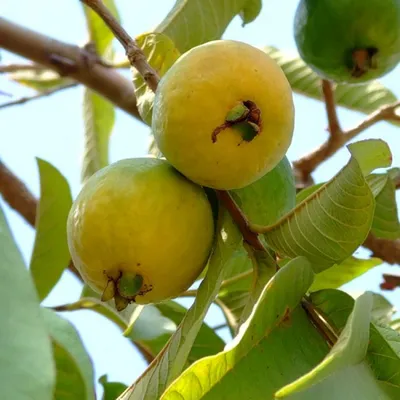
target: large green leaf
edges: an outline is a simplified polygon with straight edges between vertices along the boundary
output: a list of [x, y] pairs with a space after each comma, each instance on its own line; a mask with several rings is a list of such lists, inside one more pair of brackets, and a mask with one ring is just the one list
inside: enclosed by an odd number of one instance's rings
[[100, 169], [108, 165], [108, 160], [109, 140], [113, 127], [115, 119], [115, 113], [114, 106], [107, 100], [96, 93], [89, 89], [85, 88], [83, 108], [85, 132], [85, 138], [83, 162], [81, 175], [83, 181]]
[[320, 272], [345, 260], [361, 245], [367, 236], [371, 227], [375, 206], [373, 194], [364, 177], [376, 168], [389, 166], [391, 161], [390, 150], [385, 142], [378, 140], [368, 140], [361, 142], [355, 143], [348, 146], [352, 156], [348, 164], [333, 178], [300, 203], [288, 214], [272, 225], [264, 227], [254, 226], [255, 230], [263, 233], [266, 241], [271, 248], [283, 255], [292, 258], [302, 255], [307, 257], [312, 262], [315, 272]]
[[349, 282], [367, 272], [371, 269], [383, 263], [382, 260], [378, 258], [363, 259], [359, 259], [355, 257], [349, 257], [341, 263], [337, 264], [321, 272], [316, 276], [312, 286], [311, 285], [310, 291], [317, 291], [322, 289], [337, 288]]
[[[95, 46], [96, 50], [99, 55], [104, 55], [109, 49], [112, 42], [115, 36], [114, 35], [104, 22], [90, 7], [84, 6], [84, 11], [86, 18], [87, 27], [89, 35], [89, 39]], [[109, 9], [114, 16], [120, 23], [120, 18], [114, 0], [103, 0], [104, 5]]]
[[[376, 205], [374, 217], [371, 229], [372, 233], [377, 237], [381, 238], [394, 240], [400, 237], [400, 224], [398, 214], [396, 199], [396, 189], [393, 181], [388, 174], [380, 174], [380, 176], [388, 176], [382, 189], [376, 197]], [[373, 180], [373, 177], [369, 178]]]
[[107, 375], [103, 375], [99, 378], [99, 382], [103, 387], [103, 393], [102, 400], [115, 400], [118, 396], [122, 394], [127, 387], [125, 384], [118, 382], [112, 382], [108, 381]]
[[[160, 33], [146, 33], [136, 38], [137, 43], [143, 51], [149, 64], [155, 69], [161, 78], [178, 58], [180, 54], [172, 40], [168, 37]], [[137, 102], [138, 111], [142, 119], [146, 124], [151, 125], [154, 96], [154, 92], [150, 89], [148, 87], [141, 75], [134, 69], [133, 80]]]
[[198, 290], [194, 303], [188, 311], [166, 346], [144, 373], [119, 399], [152, 399], [159, 398], [169, 384], [180, 375], [181, 371], [185, 367], [190, 350], [201, 327], [204, 318], [219, 289], [224, 273], [225, 266], [241, 241], [241, 236], [230, 217], [221, 210], [220, 214], [216, 241], [207, 273]]
[[[335, 99], [337, 104], [349, 109], [369, 114], [378, 108], [387, 104], [395, 102], [397, 98], [392, 92], [377, 81], [373, 81], [368, 83], [359, 85], [337, 85], [335, 92]], [[274, 47], [269, 46], [262, 49], [275, 60], [282, 69], [291, 85], [293, 91], [311, 98], [322, 100], [321, 78], [306, 65], [304, 61], [297, 56], [285, 51], [281, 51]], [[391, 123], [398, 124], [398, 123], [391, 121]]]
[[291, 261], [276, 274], [265, 287], [250, 317], [242, 326], [239, 333], [232, 342], [227, 345], [224, 351], [214, 356], [205, 358], [194, 364], [169, 386], [161, 398], [163, 400], [185, 399], [189, 400], [202, 399], [271, 399], [275, 390], [304, 373], [321, 360], [327, 352], [327, 346], [304, 316], [304, 312], [297, 307], [313, 280], [313, 273], [310, 265], [304, 256]]
[[[392, 329], [378, 325], [375, 322], [370, 325], [370, 338], [366, 360], [373, 372], [381, 387], [388, 394], [390, 399], [395, 399], [400, 398], [400, 375], [398, 372], [400, 369], [400, 358], [397, 350], [395, 350], [400, 339], [400, 334]], [[354, 304], [354, 300], [347, 294], [338, 290], [330, 289], [318, 291], [311, 294], [312, 302], [323, 315], [336, 330], [341, 331], [343, 328]], [[378, 398], [388, 398], [383, 396]]]
[[46, 324], [53, 343], [53, 350], [57, 373], [56, 385], [54, 394], [54, 398], [58, 400], [71, 399], [93, 400], [95, 398], [94, 379], [94, 374], [92, 364], [78, 333], [71, 323], [62, 318], [52, 311], [48, 309], [42, 309], [42, 311]]
[[57, 283], [68, 264], [70, 257], [67, 241], [66, 224], [70, 208], [72, 204], [72, 199], [70, 189], [68, 183], [62, 174], [53, 166], [49, 163], [41, 159], [37, 159], [40, 178], [40, 199], [37, 212], [36, 223], [36, 233], [35, 242], [30, 264], [30, 270], [40, 299], [43, 300]]
[[261, 9], [261, 0], [177, 0], [173, 8], [155, 30], [156, 32], [163, 33], [171, 38], [181, 53], [185, 52], [191, 48], [206, 42], [220, 38], [231, 21], [236, 15], [240, 14], [244, 24], [251, 22], [257, 17]]
[[53, 89], [64, 85], [71, 84], [74, 80], [64, 77], [62, 77], [57, 73], [51, 70], [44, 69], [39, 71], [32, 70], [20, 71], [8, 74], [7, 76], [14, 81], [20, 83], [20, 84], [40, 92]]
[[53, 390], [55, 383], [55, 371], [50, 341], [40, 309], [39, 302], [35, 288], [19, 251], [14, 241], [3, 212], [0, 207], [0, 341], [1, 345], [0, 366], [1, 397], [5, 399], [53, 400]]
[[[369, 337], [369, 328], [371, 319], [372, 297], [369, 292], [358, 298], [350, 315], [337, 341], [322, 362], [307, 374], [278, 391], [275, 396], [278, 399], [283, 398], [310, 399], [308, 400], [323, 398], [327, 399], [352, 398], [356, 395], [364, 399], [373, 399], [382, 394], [380, 389], [371, 375], [369, 368], [363, 362], [367, 352]], [[364, 387], [356, 387], [354, 384], [358, 380], [364, 380]], [[334, 382], [338, 387], [332, 392]], [[347, 373], [344, 380], [343, 372]], [[337, 384], [340, 380], [340, 385]]]

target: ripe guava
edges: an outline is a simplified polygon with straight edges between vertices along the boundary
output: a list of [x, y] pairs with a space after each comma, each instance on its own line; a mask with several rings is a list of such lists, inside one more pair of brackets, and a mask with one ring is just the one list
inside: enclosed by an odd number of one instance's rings
[[294, 108], [291, 88], [283, 72], [273, 59], [262, 51], [244, 43], [227, 40], [217, 40], [195, 47], [180, 57], [161, 80], [155, 96], [152, 123], [152, 129], [160, 151], [172, 165], [191, 180], [203, 186], [224, 190], [241, 188], [253, 182], [275, 167], [284, 156], [291, 142], [294, 125]]
[[167, 161], [153, 158], [138, 158], [122, 160], [100, 170], [87, 181], [74, 203], [69, 214], [67, 227], [69, 248], [73, 262], [86, 282], [95, 290], [103, 294], [103, 300], [108, 300], [114, 297], [117, 309], [123, 309], [128, 303], [133, 301], [139, 304], [153, 303], [177, 296], [188, 288], [196, 279], [206, 264], [212, 245], [214, 230], [214, 222], [211, 207], [203, 188], [188, 180], [171, 166]]
[[338, 82], [353, 83], [359, 83], [380, 77], [394, 69], [400, 60], [400, 0], [301, 0], [296, 11], [294, 26], [295, 38], [299, 53], [306, 63], [316, 72], [324, 78]]

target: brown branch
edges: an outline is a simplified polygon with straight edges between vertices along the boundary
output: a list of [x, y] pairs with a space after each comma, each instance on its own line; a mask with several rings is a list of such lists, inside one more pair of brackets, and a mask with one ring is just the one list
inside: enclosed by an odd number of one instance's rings
[[22, 71], [42, 71], [46, 69], [44, 66], [36, 64], [10, 64], [6, 65], [0, 65], [0, 74], [5, 73], [10, 73]]
[[27, 102], [45, 97], [69, 88], [72, 88], [78, 86], [78, 82], [72, 82], [72, 83], [59, 86], [49, 90], [43, 91], [31, 96], [22, 97], [13, 101], [8, 102], [6, 103], [0, 104], [0, 109], [1, 109], [17, 105], [23, 104]]
[[81, 2], [85, 4], [98, 14], [103, 20], [114, 34], [124, 48], [131, 65], [137, 69], [151, 90], [156, 91], [159, 81], [159, 77], [156, 71], [148, 63], [145, 55], [133, 38], [132, 39], [129, 35], [114, 17], [105, 5], [102, 0], [81, 0]]
[[323, 89], [328, 118], [329, 130], [330, 134], [328, 140], [317, 149], [293, 163], [295, 174], [301, 181], [306, 182], [310, 181], [310, 175], [318, 166], [334, 154], [348, 142], [362, 132], [378, 122], [385, 120], [400, 121], [400, 115], [396, 113], [396, 109], [400, 106], [400, 101], [381, 107], [372, 113], [360, 123], [356, 126], [346, 131], [341, 130], [336, 113], [333, 95], [332, 86], [323, 80]]
[[372, 251], [372, 255], [381, 259], [387, 263], [392, 265], [396, 264], [400, 264], [400, 239], [395, 240], [383, 239], [375, 237], [371, 232], [363, 244], [363, 246], [367, 248]]
[[133, 116], [140, 118], [138, 112], [136, 105], [136, 100], [132, 83], [112, 68], [108, 68], [98, 63], [90, 62], [93, 58], [89, 52], [76, 46], [65, 43], [46, 36], [6, 20], [0, 17], [0, 47], [19, 55], [59, 73], [64, 76], [68, 76], [100, 94], [109, 100], [115, 105]]
[[380, 285], [380, 288], [383, 290], [393, 290], [400, 286], [400, 276], [393, 275], [389, 274], [383, 274], [384, 283], [383, 281]]
[[[37, 200], [22, 181], [0, 161], [0, 192], [5, 202], [22, 216], [29, 225], [35, 228], [37, 205]], [[76, 277], [82, 281], [82, 278], [71, 261], [68, 266], [69, 269]]]

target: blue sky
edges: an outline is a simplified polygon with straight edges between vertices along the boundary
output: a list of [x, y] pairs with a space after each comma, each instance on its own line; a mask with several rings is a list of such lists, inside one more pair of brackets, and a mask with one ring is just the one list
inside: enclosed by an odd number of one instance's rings
[[[74, 198], [80, 190], [80, 173], [83, 150], [82, 89], [76, 88], [24, 105], [1, 110], [0, 147], [0, 156], [3, 162], [24, 181], [36, 196], [39, 192], [39, 180], [35, 157], [39, 157], [48, 161], [58, 168], [69, 181]], [[96, 314], [88, 311], [64, 314], [78, 329], [94, 363], [96, 378], [107, 373], [110, 379], [130, 383], [142, 372], [146, 365], [133, 346], [123, 337], [115, 326]], [[80, 2], [68, 0], [2, 0], [0, 7], [1, 16], [65, 42], [83, 44], [87, 37], [86, 29]], [[239, 18], [234, 18], [223, 38], [240, 40], [257, 46], [270, 45], [295, 51], [292, 29], [292, 23], [297, 0], [288, 0], [284, 2], [265, 2], [260, 16], [252, 23], [243, 28]], [[295, 95], [296, 123], [294, 138], [287, 157], [292, 161], [319, 145], [326, 137], [326, 121], [323, 103]], [[110, 161], [146, 155], [149, 143], [149, 129], [122, 111], [117, 111], [117, 117], [110, 145]], [[125, 28], [133, 36], [149, 31], [160, 22], [174, 4], [174, 0], [116, 0]], [[34, 231], [0, 199], [0, 201], [25, 259], [28, 264], [34, 240]], [[56, 305], [74, 301], [80, 296], [81, 284], [66, 271], [61, 280], [46, 301], [45, 305]], [[393, 152], [393, 166], [400, 166], [400, 139], [399, 130], [385, 123], [380, 123], [361, 135], [358, 139], [378, 137], [388, 142]], [[396, 267], [384, 266], [377, 268], [345, 287], [349, 290], [360, 291], [365, 289], [378, 291], [382, 272], [396, 272]], [[316, 181], [326, 180], [336, 173], [348, 159], [348, 152], [344, 148], [314, 173]], [[400, 66], [381, 80], [388, 86], [400, 97]], [[28, 94], [26, 90], [0, 76], [0, 89], [17, 97]], [[343, 127], [351, 127], [362, 118], [361, 114], [340, 109], [339, 114]], [[221, 313], [213, 307], [207, 318], [211, 326], [222, 323]], [[8, 52], [0, 52], [3, 64], [19, 60]], [[400, 297], [397, 292], [386, 293], [391, 301], [400, 308]], [[368, 251], [360, 250], [357, 254], [362, 257], [368, 257]], [[224, 337], [228, 337], [226, 332], [221, 332]]]

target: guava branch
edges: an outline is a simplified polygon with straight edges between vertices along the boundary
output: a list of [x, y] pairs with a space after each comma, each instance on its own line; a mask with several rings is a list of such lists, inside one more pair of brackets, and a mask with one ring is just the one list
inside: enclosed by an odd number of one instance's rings
[[334, 154], [348, 142], [354, 138], [359, 134], [378, 122], [386, 120], [396, 121], [400, 121], [400, 114], [395, 112], [400, 106], [400, 101], [381, 107], [372, 113], [356, 126], [344, 132], [340, 126], [336, 112], [332, 84], [324, 80], [322, 86], [326, 105], [329, 129], [329, 139], [317, 149], [296, 161], [293, 164], [297, 176], [304, 182], [308, 181], [312, 172], [322, 163]]
[[127, 57], [130, 63], [142, 76], [149, 88], [155, 92], [157, 88], [159, 80], [159, 77], [157, 73], [150, 65], [147, 61], [145, 55], [136, 42], [125, 30], [114, 17], [105, 5], [102, 0], [82, 0], [80, 1], [89, 7], [99, 15], [122, 45], [126, 52]]
[[136, 100], [132, 83], [112, 68], [108, 68], [98, 61], [94, 60], [93, 55], [87, 50], [59, 41], [36, 32], [11, 22], [3, 18], [0, 18], [0, 47], [12, 52], [59, 73], [62, 76], [68, 76], [81, 83], [108, 99], [115, 105], [135, 117], [140, 118], [138, 112], [136, 105]]
[[13, 106], [22, 104], [45, 97], [46, 97], [64, 90], [78, 86], [78, 82], [74, 82], [67, 84], [56, 87], [52, 89], [40, 92], [30, 96], [23, 97], [6, 103], [0, 104], [0, 109], [2, 109]]
[[[29, 225], [35, 228], [37, 205], [37, 200], [22, 181], [10, 170], [7, 167], [4, 163], [0, 161], [0, 192], [4, 200], [9, 206], [20, 214]], [[71, 261], [68, 266], [68, 268], [78, 279], [83, 280]]]
[[44, 66], [37, 64], [29, 63], [26, 64], [14, 64], [0, 65], [0, 74], [5, 73], [12, 73], [22, 71], [42, 71], [46, 69]]
[[383, 290], [393, 290], [399, 287], [400, 287], [400, 276], [393, 275], [389, 274], [383, 274], [383, 277], [384, 281], [380, 284], [380, 288]]

